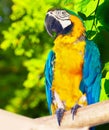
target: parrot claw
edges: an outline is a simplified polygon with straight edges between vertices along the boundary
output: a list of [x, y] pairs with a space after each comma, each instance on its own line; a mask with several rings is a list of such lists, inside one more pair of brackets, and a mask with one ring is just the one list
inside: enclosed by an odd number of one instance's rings
[[74, 121], [74, 117], [77, 111], [77, 109], [81, 107], [79, 104], [76, 104], [75, 106], [71, 108], [72, 118]]
[[65, 110], [62, 108], [60, 108], [56, 110], [56, 113], [58, 124], [60, 127], [61, 123]]

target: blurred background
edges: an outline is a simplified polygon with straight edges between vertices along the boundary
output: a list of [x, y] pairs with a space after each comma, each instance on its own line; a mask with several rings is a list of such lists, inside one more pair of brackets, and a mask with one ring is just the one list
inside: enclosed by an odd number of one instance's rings
[[50, 37], [45, 30], [44, 25], [44, 21], [47, 10], [51, 8], [56, 7], [66, 8], [74, 11], [80, 15], [83, 20], [86, 27], [87, 38], [94, 40], [98, 46], [101, 54], [102, 68], [103, 77], [101, 82], [102, 90], [100, 98], [101, 101], [109, 98], [109, 38], [109, 0], [49, 0], [20, 0], [22, 1], [16, 0], [0, 0], [0, 108], [16, 113], [18, 113], [26, 116], [35, 118], [37, 117], [44, 116], [49, 114], [46, 101], [44, 82], [44, 67], [47, 55], [50, 49], [52, 48], [54, 39], [50, 38]]

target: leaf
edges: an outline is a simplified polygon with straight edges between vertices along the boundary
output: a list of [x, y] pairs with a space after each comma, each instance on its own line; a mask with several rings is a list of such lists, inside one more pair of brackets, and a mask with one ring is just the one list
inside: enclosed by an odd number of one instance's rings
[[108, 73], [107, 71], [106, 76], [105, 78], [102, 78], [101, 83], [101, 90], [100, 97], [100, 101], [108, 100], [109, 98], [109, 71]]
[[95, 36], [96, 35], [96, 31], [89, 30], [88, 32], [87, 30], [87, 37], [90, 38]]
[[106, 63], [105, 64], [105, 65], [103, 69], [103, 72], [104, 70], [109, 71], [109, 62], [108, 62]]
[[94, 19], [94, 15], [90, 15], [85, 19], [89, 20], [93, 20]]
[[106, 74], [106, 79], [109, 79], [109, 70]]
[[100, 101], [108, 100], [109, 99], [105, 92], [104, 83], [105, 83], [105, 79], [104, 77], [101, 81], [101, 88], [100, 97]]
[[81, 12], [78, 12], [79, 16], [84, 20], [88, 19], [87, 18], [85, 14]]
[[98, 7], [97, 12], [97, 18], [100, 22], [105, 28], [105, 29], [109, 31], [109, 17], [108, 13], [109, 5], [109, 0], [106, 0]]
[[109, 97], [109, 79], [107, 80], [106, 78], [104, 85], [105, 92], [108, 97]]

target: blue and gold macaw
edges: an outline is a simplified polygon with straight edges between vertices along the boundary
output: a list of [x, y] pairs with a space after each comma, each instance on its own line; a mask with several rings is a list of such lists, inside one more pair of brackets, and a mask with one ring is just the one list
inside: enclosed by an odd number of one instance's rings
[[80, 17], [75, 14], [75, 13], [68, 10], [60, 9], [56, 9], [52, 10], [49, 10], [46, 15], [45, 22], [45, 26], [48, 33], [51, 37], [55, 33], [54, 47], [53, 48], [50, 52], [47, 59], [45, 67], [46, 90], [46, 93], [48, 105], [51, 114], [52, 114], [56, 113], [59, 125], [60, 125], [63, 116], [65, 111], [71, 109], [72, 109], [72, 113], [74, 117], [74, 115], [79, 106], [82, 106], [91, 104], [95, 103], [99, 101], [100, 90], [101, 72], [100, 54], [98, 49], [94, 42], [87, 39], [85, 35], [85, 28], [83, 23]]

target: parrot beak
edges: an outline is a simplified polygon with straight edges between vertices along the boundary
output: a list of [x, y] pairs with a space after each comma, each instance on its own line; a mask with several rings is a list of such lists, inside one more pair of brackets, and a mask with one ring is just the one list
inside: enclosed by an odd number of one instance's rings
[[51, 37], [55, 37], [53, 35], [53, 33], [56, 33], [56, 35], [62, 30], [62, 26], [61, 25], [57, 19], [51, 15], [47, 14], [45, 20], [45, 27], [48, 33]]
[[54, 37], [54, 34], [56, 36], [60, 34], [65, 34], [69, 32], [72, 28], [73, 24], [71, 22], [68, 18], [63, 20], [63, 19], [57, 17], [55, 13], [53, 11], [49, 11], [49, 13], [48, 11], [45, 19], [45, 27], [48, 33], [51, 37]]
[[52, 32], [53, 28], [53, 24], [55, 21], [55, 19], [51, 16], [48, 15], [50, 14], [47, 14], [45, 20], [45, 27], [48, 33], [51, 37], [53, 37]]

